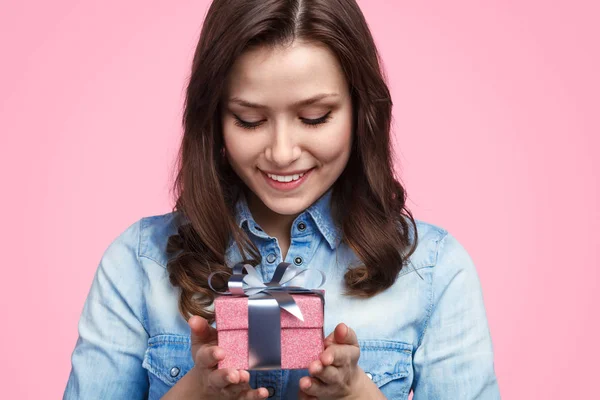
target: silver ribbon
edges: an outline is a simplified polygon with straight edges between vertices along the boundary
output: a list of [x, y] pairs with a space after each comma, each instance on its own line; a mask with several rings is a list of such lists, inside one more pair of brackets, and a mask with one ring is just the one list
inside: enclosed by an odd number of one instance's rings
[[[301, 311], [291, 294], [314, 294], [320, 296], [324, 303], [324, 297], [322, 292], [318, 290], [325, 282], [325, 274], [321, 271], [313, 269], [299, 269], [287, 262], [283, 262], [278, 265], [270, 282], [264, 283], [255, 268], [249, 264], [238, 263], [233, 268], [228, 283], [229, 291], [223, 292], [217, 291], [212, 285], [212, 278], [218, 274], [226, 274], [224, 271], [214, 272], [209, 275], [208, 282], [211, 289], [217, 293], [224, 295], [248, 296], [248, 333], [249, 369], [260, 370], [281, 369], [281, 334], [280, 309], [285, 310], [300, 320], [305, 321]], [[299, 276], [309, 273], [318, 273], [321, 279], [319, 284], [313, 289], [308, 289], [296, 284]], [[243, 274], [244, 269], [248, 274]]]

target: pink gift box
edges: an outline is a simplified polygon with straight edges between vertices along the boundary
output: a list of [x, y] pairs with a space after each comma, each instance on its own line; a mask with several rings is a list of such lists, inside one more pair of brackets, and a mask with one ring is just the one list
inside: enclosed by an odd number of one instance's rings
[[[318, 359], [324, 348], [323, 339], [323, 306], [321, 297], [314, 295], [292, 294], [303, 315], [304, 322], [280, 308], [281, 334], [281, 369], [306, 369], [311, 362]], [[219, 368], [248, 369], [248, 297], [219, 296], [215, 300], [216, 325], [218, 334], [218, 345], [226, 350], [226, 358], [219, 363]]]

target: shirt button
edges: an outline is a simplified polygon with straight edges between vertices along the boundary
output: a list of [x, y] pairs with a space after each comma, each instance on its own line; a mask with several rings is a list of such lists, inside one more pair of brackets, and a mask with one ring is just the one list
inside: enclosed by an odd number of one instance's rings
[[173, 367], [170, 371], [170, 375], [173, 377], [175, 377], [179, 375], [180, 371], [181, 370], [177, 367]]
[[276, 258], [276, 255], [272, 253], [271, 253], [269, 254], [268, 254], [266, 258], [268, 263], [272, 263], [275, 262]]
[[371, 380], [373, 379], [373, 377], [371, 373], [367, 372], [366, 373], [367, 377]]
[[294, 258], [294, 263], [297, 265], [301, 265], [303, 261], [302, 257], [298, 257], [300, 256]]
[[274, 388], [269, 386], [269, 387], [265, 388], [268, 390], [268, 397], [270, 398], [274, 396], [275, 394], [275, 390]]
[[306, 224], [304, 222], [300, 222], [297, 226], [300, 231], [304, 231], [306, 228]]

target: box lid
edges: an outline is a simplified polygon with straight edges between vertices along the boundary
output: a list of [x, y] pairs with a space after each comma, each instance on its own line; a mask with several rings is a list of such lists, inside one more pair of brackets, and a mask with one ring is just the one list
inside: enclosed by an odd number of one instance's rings
[[[248, 297], [242, 296], [220, 296], [215, 299], [216, 326], [218, 330], [244, 330], [248, 329]], [[292, 296], [298, 305], [303, 315], [304, 321], [299, 320], [288, 312], [280, 308], [281, 324], [281, 328], [322, 328], [323, 324], [323, 306], [321, 297], [316, 295], [296, 294]]]

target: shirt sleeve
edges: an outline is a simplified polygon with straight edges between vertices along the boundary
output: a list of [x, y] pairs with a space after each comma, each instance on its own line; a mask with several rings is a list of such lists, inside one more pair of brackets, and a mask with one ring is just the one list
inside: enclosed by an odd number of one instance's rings
[[420, 343], [415, 352], [413, 361], [415, 374], [413, 384], [414, 400], [434, 399], [491, 400], [500, 398], [494, 367], [492, 343], [485, 310], [480, 282], [473, 261], [462, 245], [451, 234], [446, 234], [439, 244], [437, 264], [432, 268], [432, 299], [429, 318]]
[[142, 290], [144, 278], [138, 257], [138, 252], [140, 233], [140, 220], [130, 226], [110, 244], [101, 259], [83, 308], [78, 325], [79, 336], [71, 357], [72, 366], [64, 394], [62, 399], [142, 399], [147, 397], [148, 385], [148, 378], [142, 363], [148, 340], [148, 335], [140, 317], [143, 306]]

